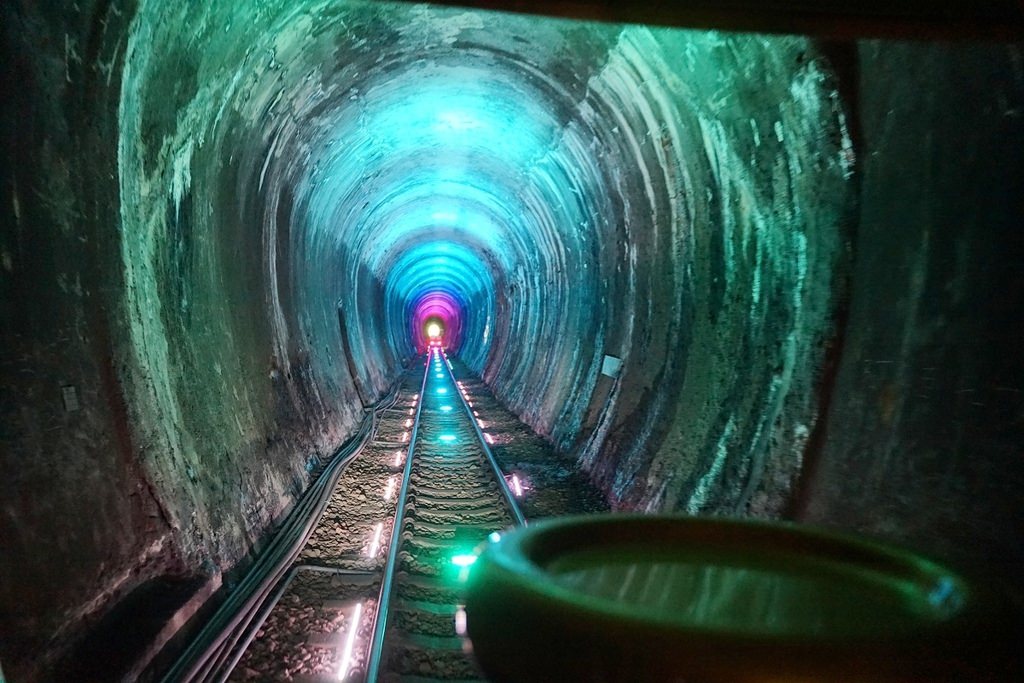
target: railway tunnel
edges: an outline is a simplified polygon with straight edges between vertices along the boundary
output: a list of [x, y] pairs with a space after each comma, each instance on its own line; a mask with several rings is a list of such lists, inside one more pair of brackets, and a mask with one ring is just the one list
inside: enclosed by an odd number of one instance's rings
[[76, 3], [4, 3], [2, 229], [0, 256], [2, 507], [0, 511], [0, 663], [10, 680], [45, 680], [113, 610], [148, 592], [195, 609], [257, 554], [330, 457], [433, 337], [596, 488], [612, 510], [784, 519], [855, 531], [1019, 579], [1021, 565], [1024, 257], [1024, 70], [1017, 12], [904, 27], [899, 16], [784, 22], [771, 12], [662, 18], [652, 3], [633, 16], [587, 12], [557, 17], [399, 3], [305, 1], [177, 3], [84, 0]]

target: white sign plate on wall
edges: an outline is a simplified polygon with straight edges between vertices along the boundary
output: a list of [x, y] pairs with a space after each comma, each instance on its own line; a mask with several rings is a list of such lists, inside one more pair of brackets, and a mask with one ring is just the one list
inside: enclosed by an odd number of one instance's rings
[[618, 376], [622, 365], [621, 359], [610, 355], [605, 355], [603, 361], [601, 372], [605, 375], [613, 378]]

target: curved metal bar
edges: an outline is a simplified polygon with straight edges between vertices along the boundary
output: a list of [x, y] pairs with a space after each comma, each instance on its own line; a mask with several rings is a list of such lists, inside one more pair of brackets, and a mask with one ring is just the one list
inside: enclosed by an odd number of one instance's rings
[[[472, 411], [461, 391], [458, 391], [459, 398], [482, 447], [485, 455], [495, 474], [498, 481], [499, 489], [503, 496], [517, 525], [526, 526], [528, 522], [522, 513], [514, 496], [509, 488], [503, 472], [500, 467], [482, 432]], [[453, 384], [458, 388], [450, 362], [446, 354], [442, 353], [445, 360], [444, 366]]]
[[405, 513], [406, 502], [411, 476], [413, 457], [417, 441], [423, 405], [425, 401], [426, 385], [430, 370], [430, 353], [426, 358], [424, 373], [409, 444], [404, 465], [402, 484], [398, 495], [395, 516], [388, 551], [388, 558], [385, 567], [374, 622], [374, 626], [367, 661], [367, 670], [366, 679], [367, 683], [375, 683], [379, 677], [385, 630], [387, 626], [388, 613], [398, 558], [398, 551], [401, 541], [401, 531]]

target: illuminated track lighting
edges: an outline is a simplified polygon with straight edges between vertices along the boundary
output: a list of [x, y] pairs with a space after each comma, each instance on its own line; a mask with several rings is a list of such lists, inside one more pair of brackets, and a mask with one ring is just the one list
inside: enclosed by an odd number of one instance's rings
[[377, 554], [380, 547], [380, 542], [383, 526], [383, 522], [376, 524], [366, 556], [373, 559]]
[[454, 626], [456, 634], [460, 636], [465, 636], [467, 633], [467, 621], [466, 612], [464, 606], [459, 605], [456, 610], [454, 616]]
[[475, 563], [478, 555], [466, 553], [460, 553], [452, 556], [451, 560], [453, 564], [459, 567], [468, 567]]
[[513, 474], [511, 478], [512, 489], [515, 496], [518, 498], [522, 497], [523, 493], [523, 488], [517, 474]]
[[350, 620], [348, 631], [346, 635], [341, 662], [338, 671], [337, 679], [341, 681], [345, 680], [348, 675], [352, 662], [352, 656], [356, 638], [361, 620], [363, 605], [362, 603], [358, 603], [353, 610]]

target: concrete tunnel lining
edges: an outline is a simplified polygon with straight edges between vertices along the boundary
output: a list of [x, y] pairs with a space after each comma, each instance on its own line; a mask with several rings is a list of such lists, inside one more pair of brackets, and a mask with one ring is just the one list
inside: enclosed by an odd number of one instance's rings
[[[0, 582], [16, 588], [53, 573], [52, 557], [71, 557], [81, 578], [50, 595], [30, 588], [21, 596], [28, 616], [9, 622], [44, 643], [51, 633], [82, 628], [133, 587], [163, 574], [216, 575], [246, 556], [307, 485], [315, 463], [351, 434], [366, 401], [382, 394], [417, 344], [418, 322], [442, 300], [456, 351], [514, 412], [586, 470], [616, 509], [780, 517], [791, 508], [810, 440], [824, 421], [821, 380], [852, 290], [865, 286], [853, 264], [862, 205], [861, 167], [871, 168], [850, 119], [861, 102], [848, 96], [829, 45], [805, 38], [605, 24], [402, 4], [313, 2], [183, 6], [147, 1], [90, 8], [61, 20], [20, 10], [21, 25], [70, 40], [65, 74], [45, 59], [14, 67], [97, 89], [95, 102], [39, 100], [48, 112], [81, 106], [90, 116], [66, 115], [46, 133], [25, 134], [32, 161], [6, 176], [16, 223], [51, 221], [60, 240], [95, 233], [91, 271], [67, 258], [55, 268], [87, 294], [65, 285], [48, 310], [68, 306], [86, 359], [109, 356], [110, 368], [61, 371], [80, 387], [106, 376], [71, 443], [96, 459], [95, 473], [64, 474], [93, 482], [78, 493], [43, 494], [4, 516], [5, 539], [27, 563]], [[913, 523], [880, 521], [844, 502], [851, 493], [835, 482], [845, 465], [824, 469], [808, 517], [914, 539]], [[860, 47], [863, 66], [898, 83], [897, 48], [883, 43]], [[11, 407], [11, 454], [41, 449], [29, 426], [34, 408]], [[950, 68], [942, 50], [901, 48], [900, 59], [940, 75]], [[1016, 49], [978, 48], [973, 64], [998, 63], [1010, 73]], [[83, 541], [40, 556], [29, 548], [43, 532]], [[96, 509], [104, 526], [46, 517], [76, 506]], [[1020, 79], [995, 77], [992, 98], [1020, 102]], [[27, 173], [47, 169], [46, 200], [31, 200]], [[599, 373], [605, 353], [624, 360], [618, 381]], [[38, 465], [18, 464], [35, 488], [52, 458], [44, 455]], [[1007, 152], [1008, 186], [1019, 186], [1020, 159]], [[90, 201], [99, 207], [84, 226], [75, 218]], [[981, 231], [962, 248], [974, 254], [987, 239]], [[988, 149], [985, 125], [985, 118], [975, 148]], [[96, 162], [94, 179], [73, 178]], [[101, 300], [106, 323], [89, 316]], [[123, 490], [136, 491], [130, 503], [115, 502]], [[91, 35], [75, 22], [107, 27]]]
[[[241, 42], [229, 58], [248, 78], [204, 60], [193, 66], [204, 82], [161, 144], [163, 163], [147, 174], [143, 125], [149, 79], [161, 54], [180, 55], [178, 21], [209, 23], [174, 10], [142, 8], [130, 45], [122, 101], [121, 179], [125, 229], [124, 260], [141, 312], [157, 302], [143, 262], [159, 251], [159, 233], [128, 230], [135, 213], [155, 225], [189, 193], [192, 206], [220, 206], [212, 187], [195, 183], [196, 168], [231, 157], [219, 141], [226, 116], [236, 115], [247, 142], [274, 132], [244, 172], [240, 197], [267, 244], [263, 277], [275, 357], [287, 373], [296, 343], [306, 348], [313, 387], [342, 384], [330, 357], [339, 346], [333, 308], [339, 297], [357, 366], [367, 369], [371, 386], [379, 392], [398, 358], [411, 352], [407, 307], [434, 291], [462, 300], [460, 351], [524, 419], [567, 449], [577, 441], [604, 352], [624, 357], [627, 378], [659, 368], [671, 352], [678, 372], [698, 364], [723, 398], [752, 382], [741, 374], [730, 379], [705, 347], [698, 362], [681, 361], [701, 346], [776, 347], [774, 371], [752, 379], [762, 390], [736, 432], [731, 410], [691, 408], [690, 425], [704, 423], [719, 446], [754, 451], [772, 428], [784, 433], [814, 421], [810, 411], [786, 427], [773, 422], [793, 382], [808, 382], [819, 362], [812, 348], [828, 326], [831, 275], [851, 158], [837, 95], [803, 39], [707, 35], [664, 29], [630, 28], [417, 8], [356, 5], [329, 16], [289, 10], [236, 19], [233, 26], [265, 26], [265, 43]], [[618, 468], [606, 488], [648, 509], [702, 506], [716, 495], [711, 476], [687, 482], [702, 498], [678, 502], [679, 493], [642, 480], [645, 438], [628, 455], [639, 462]], [[158, 318], [142, 316], [136, 321], [139, 362], [153, 369], [175, 365], [145, 341], [161, 335]], [[720, 112], [747, 96], [766, 104], [754, 116], [726, 124]], [[653, 302], [673, 311], [695, 306], [694, 322], [654, 331], [667, 312], [650, 309]], [[168, 385], [138, 398], [173, 410], [175, 389]], [[657, 284], [646, 265], [668, 244], [674, 245]], [[380, 39], [337, 43], [349, 23]], [[751, 153], [775, 171], [751, 173], [740, 162]], [[684, 74], [675, 74], [666, 57], [675, 50], [688, 55]], [[695, 220], [722, 227], [709, 240], [692, 233]], [[783, 141], [812, 135], [816, 145], [788, 150]], [[170, 189], [170, 196], [142, 194], [147, 180]], [[281, 289], [292, 289], [294, 319], [284, 312]], [[791, 188], [778, 185], [790, 168], [802, 171]], [[758, 69], [742, 68], [738, 55], [758, 55]], [[361, 314], [382, 297], [384, 317]], [[716, 325], [720, 306], [736, 307], [722, 318], [742, 321]], [[339, 72], [324, 72], [326, 54], [343, 65]], [[216, 31], [219, 61], [230, 41]], [[693, 178], [710, 176], [714, 182], [699, 190]], [[482, 330], [493, 319], [492, 339], [485, 345]], [[635, 339], [658, 335], [645, 350]], [[688, 271], [707, 262], [716, 273]], [[757, 461], [744, 453], [732, 467]], [[661, 392], [650, 375], [639, 382]], [[704, 379], [696, 392], [709, 402]], [[713, 457], [712, 472], [727, 466]], [[578, 302], [605, 302], [591, 310]]]

